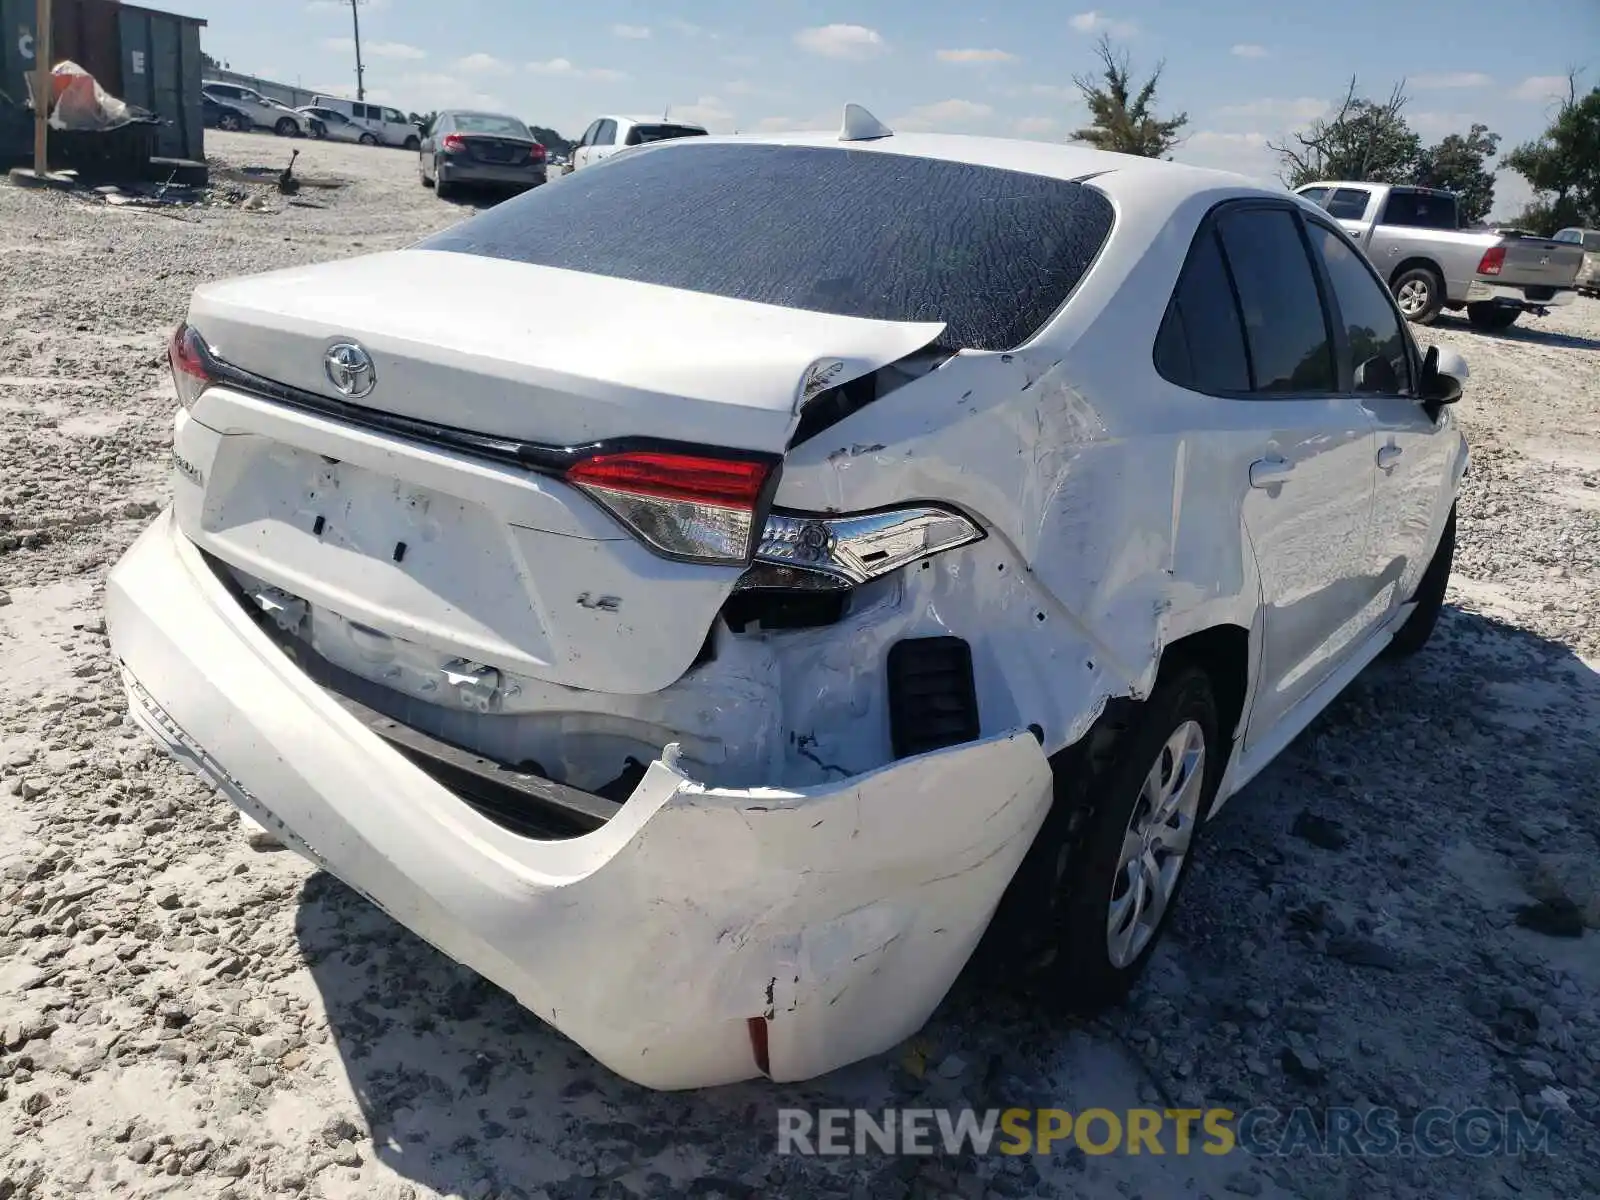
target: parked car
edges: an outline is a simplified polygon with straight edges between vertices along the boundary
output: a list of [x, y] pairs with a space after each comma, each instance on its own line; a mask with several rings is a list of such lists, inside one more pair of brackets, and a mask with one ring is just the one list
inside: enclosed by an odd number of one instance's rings
[[1408, 186], [1326, 181], [1303, 185], [1296, 193], [1325, 209], [1353, 237], [1387, 279], [1407, 320], [1424, 325], [1432, 323], [1442, 309], [1466, 310], [1469, 321], [1478, 329], [1508, 329], [1524, 311], [1542, 315], [1548, 308], [1569, 303], [1577, 296], [1574, 281], [1583, 255], [1564, 244], [1516, 230], [1462, 231], [1456, 197], [1450, 192]]
[[1579, 245], [1583, 250], [1583, 264], [1580, 268], [1576, 280], [1576, 286], [1580, 292], [1600, 298], [1600, 230], [1571, 227], [1558, 232], [1553, 236], [1553, 241]]
[[320, 139], [347, 142], [361, 142], [366, 130], [340, 111], [322, 106], [308, 106], [297, 110], [308, 119], [311, 136]]
[[207, 81], [202, 84], [202, 96], [209, 96], [219, 105], [233, 109], [244, 116], [248, 123], [247, 128], [268, 128], [282, 136], [306, 136], [309, 132], [309, 123], [303, 115], [285, 105], [269, 99], [253, 89], [218, 81]]
[[202, 92], [202, 120], [206, 127], [235, 132], [249, 130], [252, 126], [252, 121], [243, 111]]
[[842, 132], [643, 146], [576, 184], [535, 189], [404, 249], [200, 285], [169, 348], [177, 394], [171, 502], [109, 576], [106, 621], [136, 721], [247, 814], [634, 1081], [663, 1088], [813, 1076], [894, 1045], [921, 1026], [976, 946], [1029, 965], [1059, 1002], [1090, 1010], [1122, 998], [1150, 957], [1211, 818], [1380, 653], [1415, 653], [1432, 634], [1451, 568], [1466, 443], [1450, 413], [1467, 371], [1457, 354], [1419, 348], [1383, 280], [1333, 219], [1312, 205], [1229, 174], [1065, 144], [892, 133], [854, 106]]
[[333, 96], [314, 95], [311, 102], [314, 107], [331, 109], [344, 115], [359, 128], [358, 141], [364, 144], [398, 147], [415, 151], [421, 144], [421, 131], [403, 113], [392, 107], [353, 101]]
[[698, 125], [644, 117], [605, 116], [593, 121], [572, 151], [568, 172], [593, 164], [625, 148], [681, 138], [707, 136], [707, 130]]
[[433, 187], [442, 199], [459, 187], [476, 185], [525, 190], [547, 182], [546, 150], [521, 120], [507, 115], [465, 110], [440, 111], [423, 140], [419, 152], [419, 171], [422, 184]]

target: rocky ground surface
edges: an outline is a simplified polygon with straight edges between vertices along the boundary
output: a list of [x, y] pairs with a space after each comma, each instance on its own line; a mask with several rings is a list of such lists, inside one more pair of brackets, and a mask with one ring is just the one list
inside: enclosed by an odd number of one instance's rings
[[[105, 572], [162, 503], [173, 400], [162, 349], [193, 285], [211, 278], [402, 245], [466, 214], [418, 187], [409, 155], [312, 144], [297, 169], [347, 186], [303, 189], [295, 204], [242, 174], [224, 175], [207, 205], [159, 210], [0, 188], [0, 1196], [640, 1196], [1028, 1196], [1569, 1197], [1600, 1194], [1600, 880], [1600, 674], [1600, 302], [1486, 337], [1447, 317], [1430, 337], [1466, 353], [1475, 374], [1458, 414], [1474, 443], [1449, 606], [1433, 646], [1414, 662], [1370, 670], [1214, 824], [1171, 935], [1132, 1006], [1092, 1026], [1063, 1022], [987, 983], [963, 982], [921, 1036], [893, 1054], [803, 1087], [740, 1086], [687, 1095], [655, 1095], [618, 1080], [510, 1001], [290, 854], [251, 851], [229, 808], [131, 729], [97, 610]], [[1487, 1158], [1166, 1156], [804, 1159], [774, 1155], [778, 1107], [963, 1105], [1068, 1108], [1188, 1105], [1509, 1109], [1550, 1114], [1561, 1130], [1547, 1154]], [[289, 144], [271, 137], [210, 135], [220, 167], [282, 166]]]

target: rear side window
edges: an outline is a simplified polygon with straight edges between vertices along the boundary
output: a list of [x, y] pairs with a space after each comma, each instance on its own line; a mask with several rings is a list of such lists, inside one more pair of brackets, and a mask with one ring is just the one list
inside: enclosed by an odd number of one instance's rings
[[607, 119], [600, 122], [594, 140], [595, 145], [611, 145], [615, 143], [616, 127], [616, 121]]
[[418, 248], [481, 255], [603, 275], [760, 303], [880, 320], [946, 323], [940, 346], [1004, 351], [1025, 342], [1065, 302], [1105, 243], [1113, 224], [1113, 207], [1101, 193], [1080, 183], [965, 163], [841, 147], [732, 144], [691, 139], [667, 152], [647, 148], [606, 159], [604, 169], [575, 173], [556, 187], [538, 188], [420, 242]]
[[1285, 209], [1242, 209], [1222, 214], [1217, 226], [1238, 296], [1252, 367], [1252, 390], [1259, 393], [1326, 393], [1335, 391], [1334, 356], [1320, 294], [1295, 216]]
[[1335, 189], [1323, 206], [1336, 220], [1359, 220], [1363, 219], [1370, 200], [1370, 193], [1362, 189]]
[[1156, 369], [1165, 379], [1180, 386], [1209, 393], [1241, 393], [1250, 391], [1250, 377], [1243, 330], [1215, 230], [1208, 224], [1193, 246], [1156, 341]]
[[1324, 206], [1330, 189], [1326, 187], [1312, 187], [1301, 190], [1297, 194], [1317, 205]]
[[1582, 238], [1582, 244], [1586, 252], [1596, 253], [1600, 253], [1600, 232], [1586, 232]]
[[1385, 205], [1380, 223], [1399, 226], [1449, 230], [1457, 229], [1457, 211], [1454, 197], [1446, 194], [1405, 191], [1396, 191], [1391, 193]]
[[1389, 295], [1360, 256], [1341, 237], [1313, 222], [1307, 222], [1308, 239], [1324, 264], [1345, 331], [1351, 378], [1356, 392], [1365, 394], [1396, 395], [1408, 393], [1411, 385], [1407, 342], [1398, 313]]

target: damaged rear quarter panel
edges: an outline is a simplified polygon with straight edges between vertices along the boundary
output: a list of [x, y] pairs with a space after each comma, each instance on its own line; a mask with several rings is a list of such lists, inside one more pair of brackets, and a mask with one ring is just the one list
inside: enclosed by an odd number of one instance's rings
[[1065, 693], [1054, 705], [1022, 700], [1032, 684], [1019, 685], [1022, 712], [1056, 713], [1059, 725], [1043, 721], [1049, 751], [1077, 740], [1110, 697], [1148, 695], [1166, 644], [1217, 623], [1250, 627], [1260, 589], [1231, 488], [1226, 433], [1210, 434], [1189, 415], [1138, 402], [1139, 376], [1132, 364], [1095, 379], [1065, 350], [1039, 345], [1011, 354], [960, 354], [924, 378], [889, 393], [789, 453], [777, 502], [789, 508], [849, 512], [929, 497], [957, 505], [985, 523], [996, 546], [988, 554], [1013, 556], [1028, 578], [1027, 594], [991, 604], [987, 622], [955, 631], [974, 643], [975, 661], [1020, 643], [1057, 666], [1043, 686]]

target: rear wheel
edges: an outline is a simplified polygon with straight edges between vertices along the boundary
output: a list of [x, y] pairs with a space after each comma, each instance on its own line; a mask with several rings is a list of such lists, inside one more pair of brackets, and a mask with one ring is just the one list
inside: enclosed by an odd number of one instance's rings
[[1469, 322], [1475, 328], [1488, 331], [1504, 330], [1515, 324], [1522, 312], [1515, 307], [1490, 303], [1468, 304], [1467, 313]]
[[378, 144], [378, 140], [376, 136], [369, 132], [365, 132], [360, 135], [359, 140], [360, 144], [370, 146], [374, 146]]
[[423, 187], [433, 187], [433, 181], [428, 175], [422, 160], [419, 157], [419, 180]]
[[242, 131], [245, 125], [237, 115], [229, 111], [219, 116], [217, 124], [220, 130], [232, 132]]
[[295, 136], [299, 131], [298, 125], [292, 118], [283, 117], [278, 119], [274, 126], [275, 133], [279, 136], [286, 137]]
[[420, 139], [415, 136], [410, 136], [405, 141], [403, 145], [405, 150], [412, 152], [417, 152], [420, 148]]
[[453, 196], [456, 190], [455, 185], [448, 183], [440, 171], [436, 160], [434, 174], [436, 195], [442, 199], [447, 199]]
[[1428, 325], [1434, 323], [1445, 300], [1444, 280], [1429, 267], [1419, 266], [1406, 269], [1391, 281], [1392, 292], [1403, 316], [1410, 322], [1421, 325]]
[[1452, 506], [1439, 542], [1413, 597], [1416, 607], [1384, 650], [1385, 655], [1397, 658], [1410, 656], [1421, 650], [1429, 641], [1441, 611], [1453, 562], [1453, 554], [1456, 538], [1456, 508]]
[[1217, 707], [1208, 677], [1196, 666], [1182, 666], [1162, 677], [1148, 702], [1126, 709], [1121, 719], [1107, 715], [1061, 788], [1040, 839], [1051, 839], [1039, 848], [1054, 861], [1054, 954], [1044, 978], [1054, 1000], [1073, 1010], [1091, 1013], [1122, 1001], [1142, 973], [1174, 908], [1196, 848], [1196, 837], [1216, 795], [1226, 758]]

